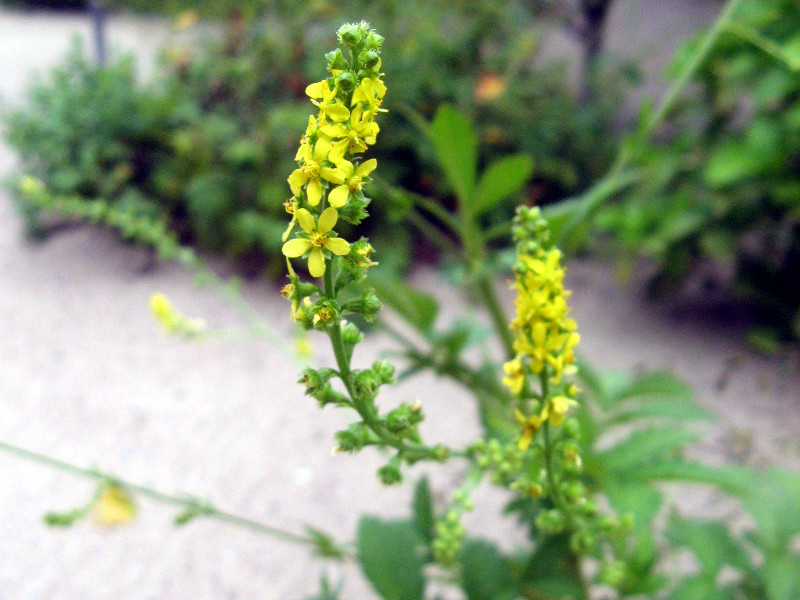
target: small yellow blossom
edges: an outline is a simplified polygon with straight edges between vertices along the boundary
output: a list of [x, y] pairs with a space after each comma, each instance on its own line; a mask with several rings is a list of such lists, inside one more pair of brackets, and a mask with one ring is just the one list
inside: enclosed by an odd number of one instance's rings
[[527, 418], [518, 410], [515, 409], [515, 415], [522, 428], [521, 436], [518, 442], [518, 448], [523, 452], [527, 450], [535, 434], [541, 426], [544, 420], [538, 415], [533, 415]]
[[325, 306], [321, 306], [316, 312], [312, 320], [315, 326], [321, 322], [326, 323], [331, 320], [333, 316], [333, 312], [330, 307]]
[[342, 161], [346, 152], [359, 153], [367, 150], [368, 145], [374, 145], [380, 127], [373, 120], [373, 113], [357, 107], [352, 110], [349, 121], [320, 127], [320, 131], [331, 139], [332, 143], [328, 157], [330, 161], [336, 164]]
[[335, 169], [328, 167], [321, 169], [321, 176], [328, 181], [338, 185], [329, 192], [328, 198], [329, 204], [335, 208], [339, 208], [345, 205], [350, 195], [361, 191], [364, 184], [364, 179], [377, 168], [377, 159], [369, 159], [356, 168], [350, 161], [343, 159], [337, 165]]
[[334, 122], [342, 122], [347, 120], [350, 116], [350, 110], [337, 99], [338, 90], [335, 86], [332, 90], [328, 84], [327, 79], [319, 82], [308, 85], [306, 89], [306, 94], [311, 98], [313, 103], [319, 108], [319, 117], [321, 122], [327, 119]]
[[366, 104], [369, 111], [373, 112], [386, 112], [386, 110], [380, 108], [384, 96], [386, 92], [386, 85], [379, 79], [365, 78], [354, 92], [351, 104], [354, 106], [360, 103]]
[[307, 197], [309, 205], [316, 206], [320, 202], [323, 192], [320, 176], [321, 163], [327, 156], [326, 144], [319, 139], [313, 148], [306, 137], [298, 152], [302, 165], [292, 173], [288, 179], [292, 192], [296, 196], [301, 195], [303, 186], [307, 184]]
[[520, 394], [523, 388], [525, 379], [525, 373], [523, 365], [519, 358], [516, 358], [507, 362], [502, 366], [507, 376], [501, 381], [509, 388], [513, 394]]
[[542, 412], [542, 420], [546, 419], [554, 426], [560, 426], [563, 422], [567, 413], [572, 406], [576, 406], [577, 402], [562, 395], [557, 395], [550, 400]]
[[295, 225], [296, 221], [295, 213], [298, 208], [298, 203], [296, 198], [292, 197], [287, 199], [284, 203], [284, 207], [286, 212], [292, 216], [291, 220], [285, 231], [282, 236], [282, 242], [285, 242], [288, 238]]
[[134, 518], [136, 511], [135, 503], [129, 493], [123, 488], [117, 485], [112, 484], [103, 488], [94, 505], [94, 515], [97, 522], [105, 526], [112, 526], [124, 524], [131, 521]]
[[349, 243], [342, 238], [329, 236], [338, 219], [338, 213], [335, 208], [327, 207], [316, 221], [308, 210], [303, 208], [297, 210], [295, 215], [300, 226], [306, 235], [287, 241], [282, 248], [282, 253], [289, 258], [296, 258], [302, 256], [310, 250], [308, 262], [310, 274], [314, 277], [322, 277], [326, 271], [325, 258], [323, 248], [336, 255], [342, 256], [349, 253]]

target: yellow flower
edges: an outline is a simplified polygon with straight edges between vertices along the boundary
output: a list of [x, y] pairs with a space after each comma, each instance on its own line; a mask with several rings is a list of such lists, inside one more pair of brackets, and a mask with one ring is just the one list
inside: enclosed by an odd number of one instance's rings
[[321, 175], [324, 179], [338, 185], [328, 194], [328, 200], [331, 206], [335, 208], [339, 208], [345, 205], [351, 193], [355, 194], [361, 190], [364, 184], [364, 179], [376, 169], [377, 163], [376, 159], [371, 159], [364, 162], [357, 168], [350, 162], [344, 159], [338, 163], [336, 170], [328, 167], [321, 169]]
[[386, 85], [379, 79], [366, 78], [361, 83], [358, 88], [354, 91], [351, 105], [355, 106], [359, 103], [364, 103], [368, 105], [368, 110], [374, 113], [375, 111], [386, 112], [386, 109], [379, 109], [386, 91]]
[[282, 253], [289, 258], [298, 258], [310, 250], [308, 262], [310, 274], [314, 277], [322, 277], [326, 271], [325, 257], [323, 253], [323, 248], [336, 255], [342, 256], [348, 254], [350, 246], [348, 242], [342, 238], [328, 236], [338, 220], [338, 213], [334, 208], [328, 207], [322, 213], [317, 221], [306, 208], [297, 209], [295, 215], [300, 226], [306, 235], [287, 241], [282, 248]]
[[288, 180], [292, 191], [295, 196], [301, 195], [303, 186], [308, 184], [306, 189], [308, 202], [312, 206], [319, 204], [323, 192], [320, 180], [320, 163], [326, 158], [329, 147], [329, 143], [319, 139], [312, 149], [308, 138], [304, 138], [298, 151], [298, 155], [302, 164], [299, 168], [292, 172]]
[[525, 374], [522, 362], [518, 357], [512, 360], [507, 362], [503, 365], [504, 372], [509, 375], [502, 380], [505, 385], [510, 389], [513, 394], [520, 394], [523, 388], [525, 379]]
[[542, 425], [543, 419], [538, 415], [533, 415], [527, 418], [518, 410], [515, 409], [515, 415], [522, 428], [521, 436], [518, 442], [518, 448], [523, 452], [527, 450], [535, 434]]
[[567, 413], [572, 406], [576, 406], [577, 402], [562, 395], [559, 395], [554, 397], [549, 401], [547, 406], [543, 410], [541, 416], [542, 420], [547, 420], [554, 426], [560, 426], [563, 422]]
[[327, 118], [334, 122], [341, 122], [346, 121], [350, 116], [350, 110], [336, 98], [338, 90], [335, 86], [332, 90], [328, 84], [327, 79], [319, 82], [308, 85], [306, 89], [306, 94], [311, 98], [313, 103], [319, 108], [319, 116], [321, 121]]
[[292, 197], [287, 199], [284, 203], [284, 207], [286, 212], [292, 216], [291, 220], [285, 231], [282, 236], [282, 242], [285, 242], [288, 238], [295, 225], [296, 221], [295, 213], [298, 208], [298, 203], [296, 198]]
[[366, 151], [368, 146], [374, 144], [380, 127], [374, 122], [372, 113], [357, 107], [352, 110], [349, 121], [344, 123], [338, 123], [331, 125], [321, 126], [320, 131], [333, 140], [328, 157], [330, 161], [336, 164], [342, 161], [346, 152], [357, 153]]
[[107, 526], [121, 525], [130, 521], [135, 517], [136, 509], [133, 499], [127, 491], [119, 486], [115, 485], [108, 485], [103, 488], [94, 505], [94, 516], [98, 523]]

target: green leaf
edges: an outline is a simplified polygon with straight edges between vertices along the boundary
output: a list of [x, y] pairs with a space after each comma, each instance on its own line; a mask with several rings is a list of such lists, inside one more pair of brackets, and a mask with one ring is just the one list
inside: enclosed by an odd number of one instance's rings
[[424, 334], [429, 334], [437, 315], [439, 307], [437, 302], [432, 296], [425, 294], [417, 289], [397, 279], [380, 277], [372, 277], [369, 284], [374, 288], [380, 300], [404, 318], [406, 322]]
[[766, 548], [779, 553], [784, 552], [791, 539], [800, 532], [800, 475], [789, 471], [774, 469], [759, 477], [742, 500], [745, 508], [758, 526], [760, 535]]
[[567, 536], [546, 537], [537, 547], [535, 553], [530, 555], [524, 573], [524, 587], [526, 591], [535, 592], [525, 594], [529, 597], [579, 598], [584, 596], [580, 583], [568, 568], [570, 551]]
[[682, 581], [673, 591], [670, 597], [682, 600], [729, 600], [731, 597], [728, 591], [717, 587], [716, 580], [700, 575], [696, 575], [688, 578]]
[[789, 554], [775, 557], [769, 557], [762, 570], [768, 594], [769, 600], [797, 600], [800, 596], [800, 556]]
[[649, 528], [651, 522], [662, 505], [662, 493], [658, 490], [642, 483], [623, 481], [613, 478], [605, 479], [603, 492], [616, 512], [620, 515], [632, 515], [637, 528]]
[[461, 557], [462, 565], [462, 585], [468, 600], [499, 600], [505, 598], [515, 598], [519, 596], [513, 582], [512, 571], [507, 561], [496, 547], [488, 542], [476, 540], [468, 543], [464, 546]]
[[478, 183], [472, 202], [472, 211], [475, 216], [479, 216], [489, 211], [500, 201], [520, 191], [530, 176], [533, 168], [532, 160], [526, 154], [517, 154], [501, 158], [491, 163], [483, 173]]
[[419, 535], [428, 543], [432, 542], [434, 535], [434, 525], [435, 519], [433, 511], [433, 505], [429, 483], [427, 477], [423, 477], [418, 482], [415, 488], [412, 505], [414, 524]]
[[709, 421], [714, 419], [713, 415], [692, 402], [664, 399], [653, 399], [645, 401], [627, 402], [618, 406], [614, 412], [609, 415], [609, 422], [616, 425], [640, 419], [657, 419]]
[[438, 161], [448, 181], [455, 191], [460, 203], [465, 204], [469, 202], [474, 188], [477, 168], [477, 136], [471, 122], [464, 116], [448, 105], [444, 105], [439, 108], [429, 129], [432, 143]]
[[723, 187], [737, 183], [743, 180], [759, 174], [764, 166], [764, 156], [753, 152], [749, 145], [734, 139], [728, 139], [719, 145], [709, 158], [704, 171], [704, 178], [707, 184], [713, 187]]
[[739, 543], [732, 537], [728, 529], [721, 521], [710, 521], [688, 520], [677, 518], [672, 519], [666, 532], [667, 538], [675, 545], [688, 547], [695, 556], [703, 569], [705, 574], [714, 579], [723, 566], [727, 565], [746, 572], [750, 567], [750, 563], [746, 554]]
[[642, 481], [690, 481], [714, 485], [724, 492], [740, 496], [756, 486], [756, 476], [748, 469], [732, 465], [716, 466], [710, 466], [677, 458], [672, 460], [662, 461], [652, 464], [640, 466], [630, 477]]
[[359, 523], [356, 543], [358, 552], [358, 559], [365, 575], [379, 595], [386, 600], [422, 600], [424, 596], [425, 580], [423, 576], [423, 562], [418, 553], [420, 541], [413, 524], [406, 521], [385, 521], [372, 517], [363, 517]]
[[604, 451], [597, 454], [597, 459], [604, 471], [614, 473], [623, 478], [628, 474], [635, 475], [635, 470], [646, 464], [669, 458], [680, 448], [697, 439], [696, 434], [682, 429], [668, 428], [649, 428], [641, 431], [636, 431], [623, 441]]

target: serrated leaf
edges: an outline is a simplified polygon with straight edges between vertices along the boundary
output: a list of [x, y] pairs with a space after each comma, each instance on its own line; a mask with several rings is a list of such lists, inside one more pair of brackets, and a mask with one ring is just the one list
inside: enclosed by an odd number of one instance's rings
[[725, 564], [746, 572], [750, 566], [747, 555], [739, 544], [731, 535], [727, 527], [719, 521], [708, 521], [673, 519], [670, 523], [666, 533], [667, 538], [675, 545], [688, 547], [695, 556], [707, 575], [714, 579]]
[[468, 542], [463, 549], [461, 557], [462, 571], [462, 586], [468, 600], [501, 600], [505, 598], [514, 598], [518, 596], [513, 580], [512, 571], [506, 559], [495, 546], [487, 542], [477, 540]]
[[533, 169], [533, 163], [529, 156], [522, 153], [501, 158], [491, 163], [481, 176], [471, 202], [473, 215], [479, 216], [489, 211], [500, 201], [520, 191], [530, 176]]
[[428, 543], [432, 541], [434, 534], [434, 525], [435, 519], [433, 511], [433, 505], [429, 483], [427, 477], [423, 477], [418, 481], [414, 491], [412, 506], [414, 524], [420, 537]]
[[626, 473], [634, 473], [635, 469], [647, 464], [670, 458], [676, 450], [697, 439], [697, 434], [681, 429], [649, 428], [644, 430], [634, 432], [628, 438], [608, 449], [597, 454], [597, 460], [601, 465], [604, 471], [616, 474], [624, 478]]
[[448, 181], [453, 188], [461, 203], [468, 202], [474, 189], [477, 166], [477, 136], [471, 123], [467, 118], [450, 106], [444, 105], [438, 109], [429, 130], [432, 144], [438, 161]]
[[386, 600], [422, 600], [424, 596], [425, 580], [423, 576], [423, 562], [418, 553], [420, 541], [413, 524], [406, 521], [385, 521], [372, 517], [363, 517], [359, 523], [356, 543], [358, 552], [358, 560], [365, 575], [379, 595]]
[[374, 277], [370, 279], [369, 283], [375, 290], [381, 302], [395, 311], [411, 325], [424, 334], [429, 334], [438, 313], [439, 305], [434, 298], [397, 279], [381, 278]]
[[792, 538], [800, 532], [800, 475], [792, 472], [774, 469], [759, 477], [742, 500], [745, 508], [758, 526], [760, 536], [763, 541], [762, 545], [777, 552], [783, 552]]

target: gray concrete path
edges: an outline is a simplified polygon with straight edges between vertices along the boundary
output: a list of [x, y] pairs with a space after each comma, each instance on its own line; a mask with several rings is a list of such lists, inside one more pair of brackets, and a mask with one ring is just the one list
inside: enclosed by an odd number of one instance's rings
[[[299, 531], [304, 521], [330, 530], [343, 539], [351, 539], [360, 513], [402, 514], [410, 495], [409, 488], [383, 489], [372, 475], [379, 462], [375, 454], [331, 456], [332, 435], [348, 418], [333, 410], [319, 411], [296, 384], [297, 367], [271, 344], [186, 343], [163, 335], [148, 313], [148, 296], [162, 290], [185, 312], [204, 317], [213, 326], [235, 326], [239, 321], [231, 308], [214, 289], [196, 288], [189, 273], [171, 264], [143, 274], [144, 254], [95, 229], [77, 229], [57, 235], [41, 246], [26, 242], [8, 201], [1, 200], [0, 211], [0, 439], [169, 491], [190, 493], [234, 512]], [[84, 481], [0, 453], [0, 597], [11, 600], [46, 599], [299, 599], [313, 590], [324, 565], [300, 548], [207, 519], [178, 530], [172, 526], [173, 510], [143, 501], [135, 524], [110, 531], [87, 521], [69, 530], [47, 529], [40, 518], [48, 510], [68, 510], [86, 501], [94, 489]], [[585, 354], [601, 367], [670, 367], [696, 385], [702, 404], [718, 412], [722, 426], [753, 433], [755, 456], [784, 462], [778, 439], [796, 439], [800, 408], [797, 373], [749, 355], [734, 331], [703, 328], [642, 302], [636, 293], [616, 286], [606, 267], [576, 262], [569, 275]], [[72, 33], [88, 35], [85, 18], [28, 16], [0, 11], [0, 87], [6, 97], [18, 98], [30, 72], [59, 60]], [[426, 377], [391, 390], [385, 402], [420, 398], [428, 415], [425, 437], [458, 443], [476, 432], [474, 407], [460, 390]], [[111, 29], [113, 43], [151, 53], [169, 29], [153, 22], [114, 20]], [[245, 285], [244, 294], [278, 333], [291, 338], [286, 305], [263, 281]], [[472, 521], [478, 530], [510, 544], [512, 524], [493, 520], [499, 498], [481, 491]], [[455, 291], [445, 289], [432, 272], [415, 274], [418, 283], [442, 290], [449, 315], [468, 308]], [[347, 598], [371, 598], [363, 581], [350, 571], [347, 575]], [[361, 365], [374, 357], [387, 340], [371, 337], [356, 361]], [[743, 357], [724, 390], [714, 388], [733, 356]], [[453, 484], [456, 474], [431, 470], [441, 489]], [[0, 170], [8, 171], [13, 160], [7, 149], [0, 147]], [[317, 363], [328, 364], [331, 357], [317, 337]], [[343, 573], [333, 567], [334, 580]]]

